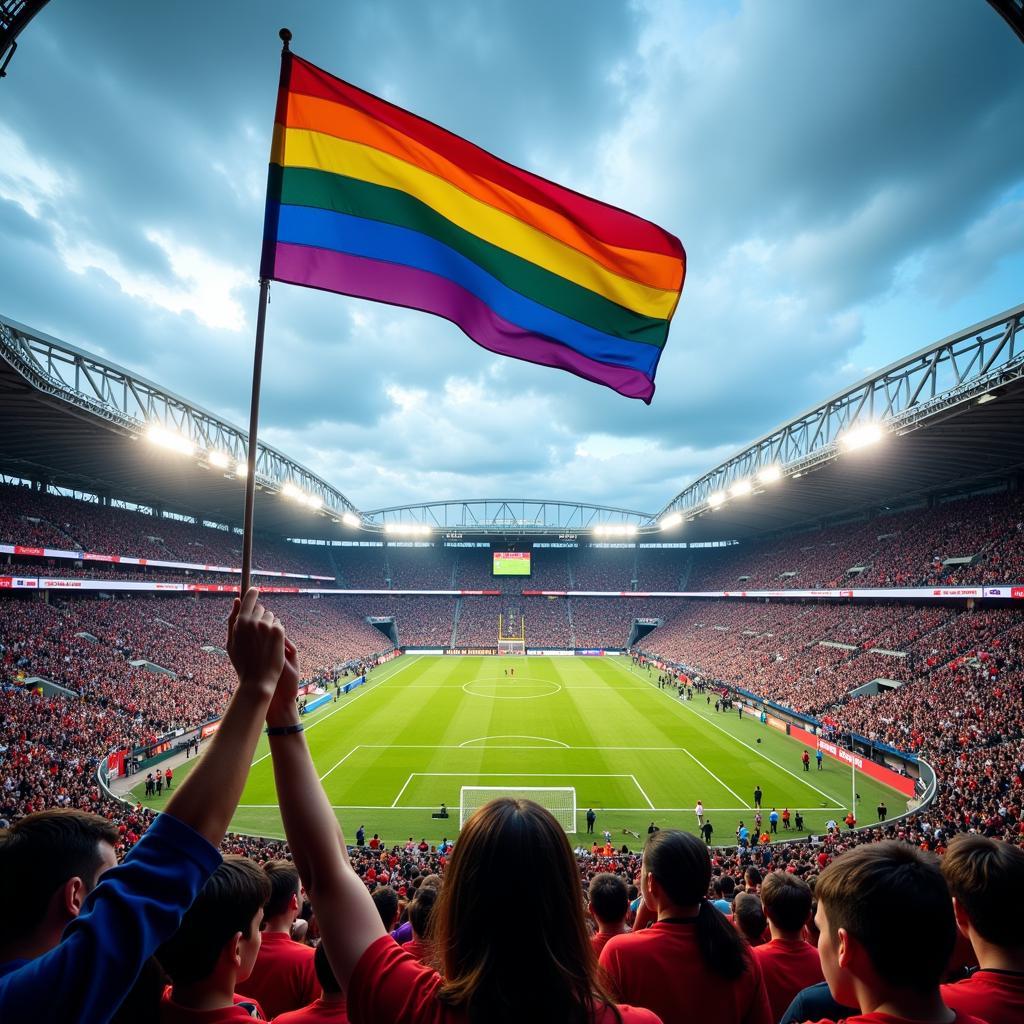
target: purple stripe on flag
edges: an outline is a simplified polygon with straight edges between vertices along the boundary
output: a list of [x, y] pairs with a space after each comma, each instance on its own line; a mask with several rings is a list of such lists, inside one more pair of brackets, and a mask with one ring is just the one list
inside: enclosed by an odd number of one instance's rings
[[499, 354], [538, 364], [562, 369], [586, 379], [606, 386], [627, 397], [638, 398], [649, 404], [655, 389], [653, 380], [638, 370], [601, 363], [557, 342], [525, 330], [496, 315], [492, 309], [470, 292], [444, 277], [422, 270], [378, 260], [353, 256], [315, 247], [277, 243], [273, 277], [278, 280], [432, 313], [453, 322], [480, 346]]

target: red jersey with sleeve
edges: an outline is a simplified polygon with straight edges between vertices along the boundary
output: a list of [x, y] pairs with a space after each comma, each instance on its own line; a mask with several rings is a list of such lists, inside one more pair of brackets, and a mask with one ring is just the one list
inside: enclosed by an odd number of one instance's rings
[[322, 995], [314, 966], [314, 949], [294, 941], [286, 934], [278, 932], [263, 932], [261, 946], [250, 976], [236, 986], [236, 991], [259, 1002], [271, 1019], [287, 1011], [304, 1007]]
[[245, 1024], [254, 1020], [264, 1021], [269, 1019], [263, 1012], [257, 1001], [235, 994], [233, 1006], [204, 1010], [193, 1009], [174, 1002], [172, 998], [172, 989], [169, 985], [164, 991], [161, 1002], [159, 1020], [161, 1024]]
[[660, 1016], [665, 1024], [756, 1024], [775, 1024], [770, 1013], [760, 967], [751, 956], [748, 969], [738, 979], [729, 980], [716, 975], [705, 967], [697, 942], [695, 923], [659, 921], [647, 929], [613, 937], [600, 955], [600, 964], [608, 974], [619, 997], [633, 1004], [646, 1006]]
[[626, 932], [620, 933], [605, 933], [599, 931], [592, 935], [590, 940], [596, 954], [599, 956], [607, 942], [617, 934], [627, 934]]
[[349, 1024], [350, 1020], [347, 1013], [346, 999], [342, 998], [334, 1000], [329, 1000], [322, 997], [309, 1005], [300, 1009], [287, 1012], [274, 1018], [272, 1024]]
[[[871, 1012], [853, 1015], [843, 1018], [841, 1022], [833, 1022], [826, 1019], [822, 1019], [814, 1024], [922, 1024], [918, 1021], [880, 1012]], [[988, 1024], [978, 1018], [958, 1011], [952, 1024]]]
[[956, 983], [941, 986], [942, 999], [951, 1009], [978, 1017], [990, 1024], [1018, 1024], [1024, 1020], [1024, 973], [989, 969], [979, 969], [966, 979]]
[[792, 940], [779, 938], [754, 948], [753, 953], [761, 968], [773, 1021], [779, 1021], [796, 995], [805, 988], [824, 980], [817, 948], [802, 940]]
[[[447, 1006], [436, 997], [444, 981], [438, 972], [420, 963], [406, 952], [406, 947], [397, 945], [390, 936], [382, 936], [367, 948], [351, 976], [347, 993], [349, 1013], [353, 1020], [388, 1022], [392, 1024], [465, 1024], [469, 1017], [464, 1009]], [[661, 1024], [660, 1018], [647, 1010], [629, 1006], [618, 1006], [623, 1024]], [[614, 1024], [616, 1015], [610, 1006], [597, 1011], [592, 1024]]]

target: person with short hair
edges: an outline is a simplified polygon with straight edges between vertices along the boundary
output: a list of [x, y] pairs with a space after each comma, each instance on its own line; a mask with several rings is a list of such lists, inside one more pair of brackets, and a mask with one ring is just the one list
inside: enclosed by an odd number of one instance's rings
[[952, 896], [954, 913], [959, 930], [970, 941], [979, 965], [966, 980], [941, 986], [943, 1001], [952, 1009], [977, 1016], [989, 1024], [1017, 1024], [1024, 1019], [1024, 942], [1019, 915], [1008, 906], [1007, 897], [1024, 892], [1024, 850], [1007, 842], [965, 833], [953, 837], [942, 860], [942, 871]]
[[599, 958], [620, 997], [653, 1010], [665, 1024], [689, 1024], [696, 1020], [717, 1024], [772, 1024], [760, 970], [739, 934], [705, 898], [711, 881], [711, 862], [707, 849], [695, 835], [665, 828], [647, 840], [643, 853], [640, 885], [644, 906], [658, 918], [651, 927], [609, 939]]
[[117, 867], [113, 843], [101, 833], [81, 844], [81, 823], [65, 813], [39, 812], [0, 832], [0, 1020], [7, 1024], [36, 1024], [43, 1007], [49, 1020], [87, 1022], [108, 1021], [127, 996], [144, 965], [163, 941], [173, 934], [189, 906], [222, 861], [217, 847], [237, 806], [268, 707], [279, 680], [289, 645], [280, 621], [259, 603], [259, 590], [251, 587], [240, 602], [237, 598], [228, 620], [227, 651], [240, 681], [207, 751], [136, 845]]
[[399, 898], [394, 889], [389, 886], [381, 886], [374, 890], [371, 897], [386, 930], [391, 932], [395, 929], [400, 915]]
[[613, 936], [629, 932], [625, 923], [629, 908], [628, 890], [625, 882], [620, 876], [607, 872], [600, 872], [591, 879], [588, 890], [588, 910], [597, 927], [597, 931], [590, 939], [595, 951], [598, 955]]
[[760, 899], [754, 892], [744, 891], [737, 894], [733, 906], [733, 924], [752, 949], [765, 942], [765, 933], [767, 929], [767, 922]]
[[173, 983], [160, 1000], [159, 1024], [217, 1024], [267, 1018], [257, 1000], [235, 994], [236, 985], [248, 979], [261, 947], [263, 908], [271, 893], [271, 883], [260, 866], [244, 857], [231, 855], [226, 857], [205, 885], [185, 915], [176, 933], [161, 946], [155, 956]]
[[710, 817], [704, 821], [704, 822], [700, 830], [706, 845], [710, 847], [712, 844], [712, 838], [714, 830]]
[[596, 813], [591, 806], [586, 812], [587, 834], [594, 834], [594, 826], [596, 822]]
[[770, 941], [755, 948], [754, 953], [762, 969], [773, 1021], [779, 1021], [784, 1011], [801, 990], [824, 980], [817, 950], [803, 939], [803, 930], [811, 913], [812, 895], [809, 885], [794, 874], [776, 871], [768, 874], [762, 884], [760, 893], [771, 937]]
[[840, 855], [818, 877], [815, 890], [817, 901], [816, 921], [820, 934], [818, 948], [822, 969], [833, 998], [843, 1005], [859, 1007], [859, 1013], [846, 1018], [848, 1024], [976, 1024], [976, 1018], [947, 1008], [940, 995], [940, 984], [955, 944], [956, 924], [948, 890], [935, 857], [911, 845], [893, 840], [859, 846]]
[[809, 771], [810, 756], [808, 751], [805, 749], [802, 754], [801, 759], [802, 766], [804, 771], [807, 772]]
[[877, 809], [878, 821], [883, 822], [886, 820], [888, 811], [884, 800], [880, 800]]
[[753, 795], [754, 801], [754, 809], [760, 809], [763, 796], [763, 793], [759, 784], [755, 788]]
[[345, 994], [334, 975], [327, 958], [326, 951], [321, 943], [316, 949], [313, 962], [317, 978], [322, 990], [322, 995], [314, 1002], [303, 1008], [285, 1013], [275, 1018], [272, 1024], [349, 1024]]
[[301, 883], [295, 865], [285, 859], [267, 861], [263, 866], [270, 888], [263, 915], [263, 933], [261, 946], [253, 968], [246, 979], [240, 979], [237, 991], [259, 1003], [270, 1019], [284, 1012], [300, 1008], [314, 1001], [321, 994], [313, 962], [313, 948], [293, 940], [291, 930], [302, 906]]

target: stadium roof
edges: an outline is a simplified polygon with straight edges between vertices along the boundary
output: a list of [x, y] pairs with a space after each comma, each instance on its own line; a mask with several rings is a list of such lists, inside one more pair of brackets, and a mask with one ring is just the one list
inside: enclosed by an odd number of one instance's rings
[[[372, 533], [511, 539], [709, 541], [747, 538], [983, 486], [987, 482], [1021, 475], [1024, 460], [1024, 304], [939, 341], [865, 379], [763, 437], [685, 488], [655, 514], [569, 501], [519, 498], [437, 501], [358, 513], [344, 494], [279, 451], [260, 443], [257, 471], [256, 528], [290, 537], [350, 539]], [[244, 461], [245, 433], [217, 416], [131, 372], [0, 316], [0, 473], [49, 482], [222, 523], [240, 524], [243, 488], [235, 466]]]

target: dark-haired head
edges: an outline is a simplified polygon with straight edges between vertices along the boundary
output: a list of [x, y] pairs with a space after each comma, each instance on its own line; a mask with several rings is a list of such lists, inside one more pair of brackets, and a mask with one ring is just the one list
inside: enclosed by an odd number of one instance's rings
[[[613, 1004], [602, 984], [584, 920], [582, 892], [577, 864], [565, 833], [550, 812], [532, 801], [505, 798], [488, 802], [467, 821], [456, 844], [433, 917], [434, 936], [446, 981], [438, 996], [446, 1005], [459, 1007], [472, 1022], [520, 1022], [525, 1019], [546, 1019], [573, 1022], [591, 1021], [598, 1006]], [[494, 901], [494, 879], [501, 879], [501, 905], [516, 914], [516, 927], [512, 929]]]
[[742, 939], [721, 914], [706, 900], [711, 878], [711, 866], [708, 848], [696, 837], [683, 831], [664, 829], [649, 836], [644, 848], [641, 881], [641, 893], [648, 907], [658, 914], [659, 919], [690, 919], [694, 921], [697, 944], [706, 967], [721, 977], [734, 980], [749, 969], [748, 955]]

